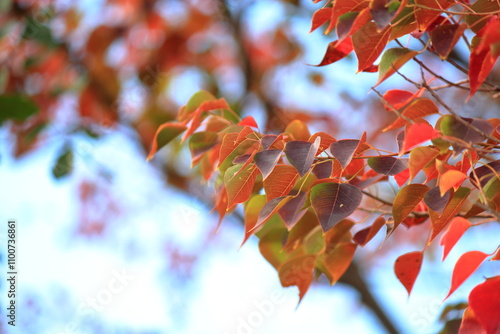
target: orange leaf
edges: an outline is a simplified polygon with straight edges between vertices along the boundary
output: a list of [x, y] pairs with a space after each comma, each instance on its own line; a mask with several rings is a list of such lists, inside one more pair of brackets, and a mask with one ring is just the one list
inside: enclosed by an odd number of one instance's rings
[[293, 166], [289, 165], [276, 165], [274, 169], [264, 181], [263, 184], [266, 194], [267, 200], [269, 201], [275, 198], [288, 195], [290, 191], [293, 187], [299, 176], [298, 172]]
[[394, 270], [397, 277], [406, 289], [409, 295], [410, 295], [412, 288], [421, 268], [422, 263], [423, 259], [423, 253], [419, 251], [415, 251], [402, 255], [395, 260]]
[[360, 72], [372, 65], [382, 52], [387, 44], [391, 29], [391, 25], [378, 32], [376, 22], [369, 22], [358, 31], [352, 35], [352, 42], [358, 61], [358, 72]]
[[350, 242], [345, 242], [334, 245], [333, 247], [329, 247], [325, 250], [323, 259], [325, 266], [328, 271], [330, 275], [331, 279], [330, 283], [333, 284], [338, 281], [348, 268], [351, 263], [355, 253], [357, 246], [357, 244]]
[[439, 233], [445, 228], [452, 218], [456, 216], [471, 190], [470, 188], [460, 187], [455, 193], [453, 197], [446, 207], [441, 215], [437, 212], [429, 209], [429, 214], [431, 219], [432, 225], [432, 234], [428, 244], [430, 244]]
[[459, 171], [455, 170], [449, 170], [440, 176], [439, 182], [440, 194], [443, 197], [446, 192], [452, 188], [453, 188], [457, 190], [463, 182], [467, 177], [467, 175]]
[[238, 125], [244, 126], [255, 127], [253, 128], [258, 128], [258, 126], [255, 120], [252, 116], [247, 116], [238, 123]]
[[454, 268], [452, 276], [452, 281], [449, 293], [445, 298], [446, 299], [472, 274], [489, 255], [480, 251], [470, 251], [463, 254], [458, 260]]
[[469, 308], [472, 309], [478, 323], [485, 329], [487, 334], [495, 334], [499, 332], [500, 328], [500, 276], [489, 278], [489, 279], [475, 287], [471, 292], [469, 296]]
[[418, 29], [421, 31], [426, 31], [429, 26], [439, 17], [443, 10], [448, 8], [452, 6], [454, 2], [446, 0], [415, 0], [415, 4], [421, 6], [433, 8], [433, 9], [418, 8], [418, 10], [415, 10], [414, 13], [416, 20], [418, 24]]
[[414, 149], [410, 152], [409, 161], [410, 181], [415, 177], [420, 170], [428, 165], [433, 162], [440, 152], [439, 149], [427, 146], [423, 147], [418, 147]]
[[442, 260], [444, 261], [451, 250], [465, 232], [471, 225], [469, 221], [461, 217], [455, 217], [451, 222], [447, 230], [444, 234], [440, 241], [440, 245], [444, 246], [443, 256]]
[[423, 184], [410, 184], [400, 189], [394, 200], [392, 211], [393, 216], [394, 220], [394, 230], [415, 208], [419, 204], [423, 198], [425, 194], [429, 189], [429, 187]]
[[255, 182], [256, 177], [258, 173], [258, 169], [253, 164], [241, 169], [241, 165], [236, 165], [229, 168], [226, 172], [224, 176], [224, 183], [227, 191], [228, 197], [228, 208], [230, 208], [235, 204], [245, 202], [250, 198]]
[[[427, 98], [420, 99], [416, 99], [401, 112], [402, 116], [413, 121], [417, 121], [421, 119], [426, 116], [438, 113], [439, 110], [433, 101]], [[405, 119], [399, 117], [389, 126], [382, 130], [384, 132], [401, 127], [408, 123]], [[396, 108], [398, 106], [392, 105]]]
[[386, 222], [384, 218], [383, 217], [379, 217], [374, 221], [372, 225], [364, 229], [359, 231], [354, 235], [353, 240], [354, 241], [358, 244], [362, 246], [366, 245], [378, 232], [385, 224]]
[[316, 255], [299, 255], [288, 260], [279, 267], [278, 271], [281, 283], [283, 287], [296, 286], [299, 288], [299, 304], [313, 280], [313, 273], [316, 261]]
[[195, 110], [193, 115], [191, 119], [191, 123], [189, 127], [184, 135], [182, 140], [185, 141], [190, 135], [196, 131], [201, 124], [208, 111], [218, 109], [231, 109], [224, 98], [221, 98], [216, 100], [210, 100], [202, 102], [199, 107]]

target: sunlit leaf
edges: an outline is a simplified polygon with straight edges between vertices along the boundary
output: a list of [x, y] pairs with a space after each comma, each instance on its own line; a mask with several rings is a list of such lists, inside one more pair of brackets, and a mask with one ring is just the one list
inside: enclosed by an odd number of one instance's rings
[[473, 310], [475, 317], [487, 334], [491, 334], [498, 333], [500, 326], [500, 276], [495, 276], [476, 286], [471, 292], [468, 299], [469, 303], [469, 307]]
[[267, 200], [269, 201], [277, 197], [285, 196], [289, 194], [290, 190], [292, 189], [299, 177], [297, 170], [293, 166], [287, 165], [277, 165], [270, 174], [264, 181], [263, 184], [266, 194]]
[[440, 176], [439, 183], [440, 195], [442, 196], [451, 189], [458, 189], [463, 182], [467, 177], [468, 176], [459, 171], [455, 170], [449, 170]]
[[451, 286], [449, 292], [445, 298], [446, 299], [474, 272], [489, 255], [480, 251], [470, 251], [463, 254], [458, 260], [453, 270]]
[[[435, 103], [431, 100], [427, 98], [420, 98], [412, 101], [401, 113], [405, 118], [415, 121], [419, 121], [424, 117], [430, 115], [438, 113], [439, 111]], [[399, 117], [389, 126], [384, 129], [383, 132], [390, 130], [400, 128], [408, 123], [404, 118]]]
[[331, 6], [326, 8], [321, 8], [314, 12], [312, 17], [312, 21], [311, 28], [309, 32], [312, 32], [330, 20], [332, 15], [332, 10]]
[[435, 158], [440, 154], [439, 150], [435, 148], [426, 146], [428, 147], [417, 147], [413, 149], [410, 153], [409, 158], [410, 180], [412, 180], [418, 173], [421, 170], [428, 165], [434, 162]]
[[354, 50], [358, 59], [358, 72], [360, 72], [372, 65], [382, 52], [387, 44], [391, 29], [391, 26], [388, 26], [382, 30], [378, 31], [376, 22], [369, 22], [352, 35], [352, 42]]
[[382, 56], [379, 66], [379, 76], [376, 85], [380, 84], [393, 74], [399, 69], [406, 63], [418, 54], [418, 52], [410, 50], [406, 48], [392, 48], [386, 50]]
[[415, 251], [399, 256], [395, 262], [394, 269], [396, 275], [398, 279], [403, 285], [406, 289], [409, 296], [420, 271], [423, 260], [423, 253], [419, 251]]
[[410, 184], [400, 189], [394, 200], [392, 210], [394, 221], [394, 229], [411, 213], [420, 202], [429, 189], [429, 187], [423, 184]]
[[428, 123], [423, 120], [419, 122], [411, 124], [407, 124], [405, 130], [405, 137], [403, 147], [403, 151], [405, 152], [417, 145], [427, 141], [438, 137], [439, 133]]
[[292, 135], [293, 139], [299, 141], [307, 141], [310, 137], [311, 136], [307, 124], [306, 124], [300, 120], [294, 120], [288, 124], [284, 132], [289, 134]]
[[224, 183], [227, 190], [228, 200], [228, 208], [232, 207], [234, 204], [246, 202], [250, 198], [257, 174], [258, 174], [258, 169], [252, 164], [242, 169], [241, 170], [241, 165], [235, 165], [229, 168], [226, 172], [224, 176]]
[[440, 245], [444, 247], [442, 260], [444, 261], [451, 250], [469, 227], [472, 226], [468, 220], [461, 217], [454, 217], [450, 223], [447, 230], [443, 235], [440, 241]]
[[329, 44], [326, 52], [321, 62], [317, 66], [325, 66], [333, 63], [345, 58], [348, 54], [352, 52], [353, 48], [353, 44], [352, 43], [351, 38], [345, 38], [344, 40], [331, 42]]
[[184, 124], [180, 123], [174, 123], [168, 122], [161, 125], [157, 130], [155, 134], [150, 152], [146, 160], [151, 160], [159, 149], [160, 149], [166, 145], [172, 140], [184, 132], [188, 128]]
[[331, 285], [338, 281], [348, 268], [352, 261], [357, 247], [357, 244], [350, 242], [344, 242], [342, 243], [336, 244], [331, 247], [327, 248], [324, 253], [323, 258], [324, 264], [330, 275], [331, 279]]
[[469, 188], [461, 187], [455, 193], [453, 197], [441, 214], [435, 211], [429, 210], [429, 214], [432, 222], [432, 234], [429, 243], [433, 241], [436, 236], [444, 229], [451, 220], [459, 211], [465, 201], [471, 190]]
[[296, 256], [289, 259], [279, 267], [278, 273], [283, 287], [296, 286], [299, 288], [299, 302], [300, 302], [312, 283], [313, 279], [313, 271], [315, 267], [316, 259], [316, 255], [305, 254]]

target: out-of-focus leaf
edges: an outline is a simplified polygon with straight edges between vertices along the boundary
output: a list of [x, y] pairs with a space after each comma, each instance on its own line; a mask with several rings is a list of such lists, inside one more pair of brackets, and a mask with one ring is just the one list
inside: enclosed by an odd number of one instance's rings
[[296, 119], [291, 122], [287, 126], [285, 130], [285, 133], [292, 135], [293, 139], [299, 141], [307, 141], [310, 137], [311, 136], [307, 124], [301, 121]]
[[364, 229], [359, 231], [354, 235], [353, 240], [354, 241], [361, 246], [363, 246], [367, 244], [378, 232], [385, 224], [386, 222], [384, 218], [382, 217], [378, 217], [372, 224], [372, 225]]
[[348, 268], [352, 261], [357, 247], [357, 244], [350, 242], [344, 242], [337, 244], [333, 245], [325, 250], [323, 257], [324, 264], [329, 273], [331, 278], [330, 283], [334, 284], [338, 281]]
[[278, 268], [278, 273], [283, 287], [296, 286], [299, 288], [299, 304], [311, 284], [313, 279], [313, 271], [315, 267], [316, 259], [316, 255], [306, 254], [302, 254], [290, 258]]
[[496, 334], [500, 328], [500, 276], [495, 276], [476, 286], [471, 292], [468, 299], [469, 301], [469, 308], [473, 310], [475, 317], [487, 334]]
[[39, 110], [37, 106], [29, 97], [21, 95], [0, 95], [0, 125], [5, 121], [11, 119], [11, 120], [22, 121], [26, 120], [29, 117], [39, 112]]
[[65, 146], [56, 161], [52, 169], [52, 174], [56, 179], [60, 179], [69, 175], [73, 171], [74, 165], [74, 157], [72, 148], [69, 146]]

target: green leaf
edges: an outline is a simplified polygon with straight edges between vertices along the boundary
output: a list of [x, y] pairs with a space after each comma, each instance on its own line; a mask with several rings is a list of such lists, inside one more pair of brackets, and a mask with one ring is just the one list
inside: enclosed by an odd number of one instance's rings
[[46, 8], [43, 12], [43, 16], [35, 18], [31, 17], [27, 18], [26, 21], [25, 29], [22, 36], [24, 39], [28, 39], [35, 40], [41, 43], [50, 47], [55, 47], [58, 43], [54, 38], [50, 29], [47, 25], [40, 22], [40, 19], [48, 20], [52, 14], [48, 12], [47, 13]]
[[165, 146], [172, 140], [185, 131], [187, 128], [184, 124], [168, 122], [161, 125], [157, 130], [153, 141], [151, 150], [147, 158], [148, 161], [152, 159], [158, 150]]
[[379, 85], [381, 83], [393, 74], [407, 62], [417, 55], [418, 55], [418, 51], [413, 51], [406, 48], [392, 48], [385, 51], [382, 56], [379, 66], [379, 77], [376, 85]]
[[64, 146], [63, 150], [57, 159], [52, 169], [52, 174], [56, 179], [60, 179], [69, 175], [73, 171], [74, 165], [74, 158], [72, 148], [69, 146]]
[[29, 117], [35, 114], [39, 111], [38, 106], [29, 98], [25, 96], [21, 95], [4, 95], [0, 97], [0, 125], [6, 120], [10, 119], [12, 120], [23, 121]]

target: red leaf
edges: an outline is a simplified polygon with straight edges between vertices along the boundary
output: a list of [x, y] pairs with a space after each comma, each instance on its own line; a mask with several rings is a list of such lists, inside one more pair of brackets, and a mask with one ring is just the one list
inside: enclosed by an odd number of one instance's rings
[[407, 125], [405, 131], [405, 137], [403, 147], [403, 151], [405, 152], [417, 145], [429, 140], [436, 138], [440, 135], [430, 124], [425, 121], [420, 122]]
[[443, 235], [440, 242], [440, 245], [444, 246], [443, 256], [442, 260], [444, 261], [451, 250], [458, 241], [463, 235], [467, 229], [471, 226], [470, 222], [468, 220], [461, 217], [455, 217], [451, 222], [447, 230]]
[[331, 19], [332, 13], [332, 9], [333, 8], [330, 7], [326, 8], [322, 8], [315, 11], [312, 18], [312, 22], [311, 26], [310, 33], [312, 32]]
[[263, 184], [268, 202], [274, 198], [288, 195], [290, 191], [293, 187], [299, 176], [298, 172], [296, 170], [293, 166], [287, 165], [277, 165], [266, 180], [264, 180]]
[[202, 102], [199, 107], [195, 110], [193, 115], [191, 119], [191, 123], [189, 127], [184, 135], [182, 140], [185, 141], [190, 135], [196, 131], [201, 124], [207, 112], [212, 110], [219, 109], [230, 109], [230, 108], [225, 99], [221, 98], [216, 100], [210, 100]]
[[407, 169], [395, 175], [394, 178], [400, 188], [409, 178], [410, 174], [410, 173], [409, 169]]
[[391, 25], [378, 32], [376, 22], [369, 22], [358, 31], [352, 35], [352, 42], [358, 61], [358, 72], [360, 72], [372, 65], [382, 52], [387, 44], [391, 29]]
[[[402, 116], [413, 121], [418, 121], [422, 119], [426, 116], [438, 113], [439, 111], [437, 107], [433, 101], [427, 98], [423, 98], [421, 99], [416, 99], [401, 112]], [[401, 127], [409, 123], [404, 119], [399, 117], [389, 126], [382, 130], [384, 132]], [[393, 105], [395, 108], [397, 106]]]
[[[383, 96], [384, 100], [396, 109], [399, 109], [411, 102], [416, 98], [421, 96], [423, 92], [423, 89], [419, 89], [416, 93], [413, 93], [406, 91], [394, 89], [395, 90], [390, 90], [386, 92]], [[391, 109], [384, 105], [384, 106], [389, 112]]]
[[258, 128], [258, 126], [255, 120], [252, 116], [248, 116], [246, 117], [238, 123], [238, 125], [243, 126], [248, 126], [256, 128]]
[[369, 5], [369, 2], [364, 0], [347, 0], [343, 1], [335, 1], [333, 5], [332, 17], [329, 26], [326, 31], [327, 35], [331, 31], [336, 27], [338, 18], [343, 15], [349, 12], [360, 12]]
[[422, 263], [423, 259], [423, 253], [419, 251], [415, 251], [402, 255], [395, 261], [394, 270], [397, 277], [406, 289], [409, 295], [410, 295], [412, 288], [421, 268]]
[[471, 308], [477, 320], [486, 331], [487, 334], [497, 334], [500, 330], [500, 276], [496, 276], [475, 287], [471, 292], [469, 296], [469, 308]]
[[446, 299], [478, 268], [481, 264], [489, 255], [480, 251], [470, 251], [463, 254], [458, 260], [454, 268], [452, 276], [452, 281], [449, 293], [445, 298]]
[[382, 217], [378, 217], [372, 224], [372, 225], [364, 229], [359, 231], [354, 235], [353, 240], [354, 241], [358, 244], [362, 246], [366, 245], [378, 232], [385, 224], [386, 222], [384, 218]]
[[368, 7], [359, 12], [349, 12], [339, 17], [336, 29], [337, 29], [337, 34], [339, 38], [339, 41], [342, 41], [353, 34], [357, 31], [368, 22], [371, 20], [370, 11]]
[[479, 334], [487, 334], [483, 327], [481, 325], [478, 321], [473, 311], [470, 307], [470, 306], [466, 308], [462, 317], [462, 321], [459, 330], [458, 334], [472, 334], [470, 333]]
[[352, 52], [353, 48], [351, 38], [347, 38], [341, 41], [336, 41], [329, 43], [328, 47], [323, 59], [317, 66], [325, 66], [333, 63], [338, 61], [338, 60], [342, 59]]

